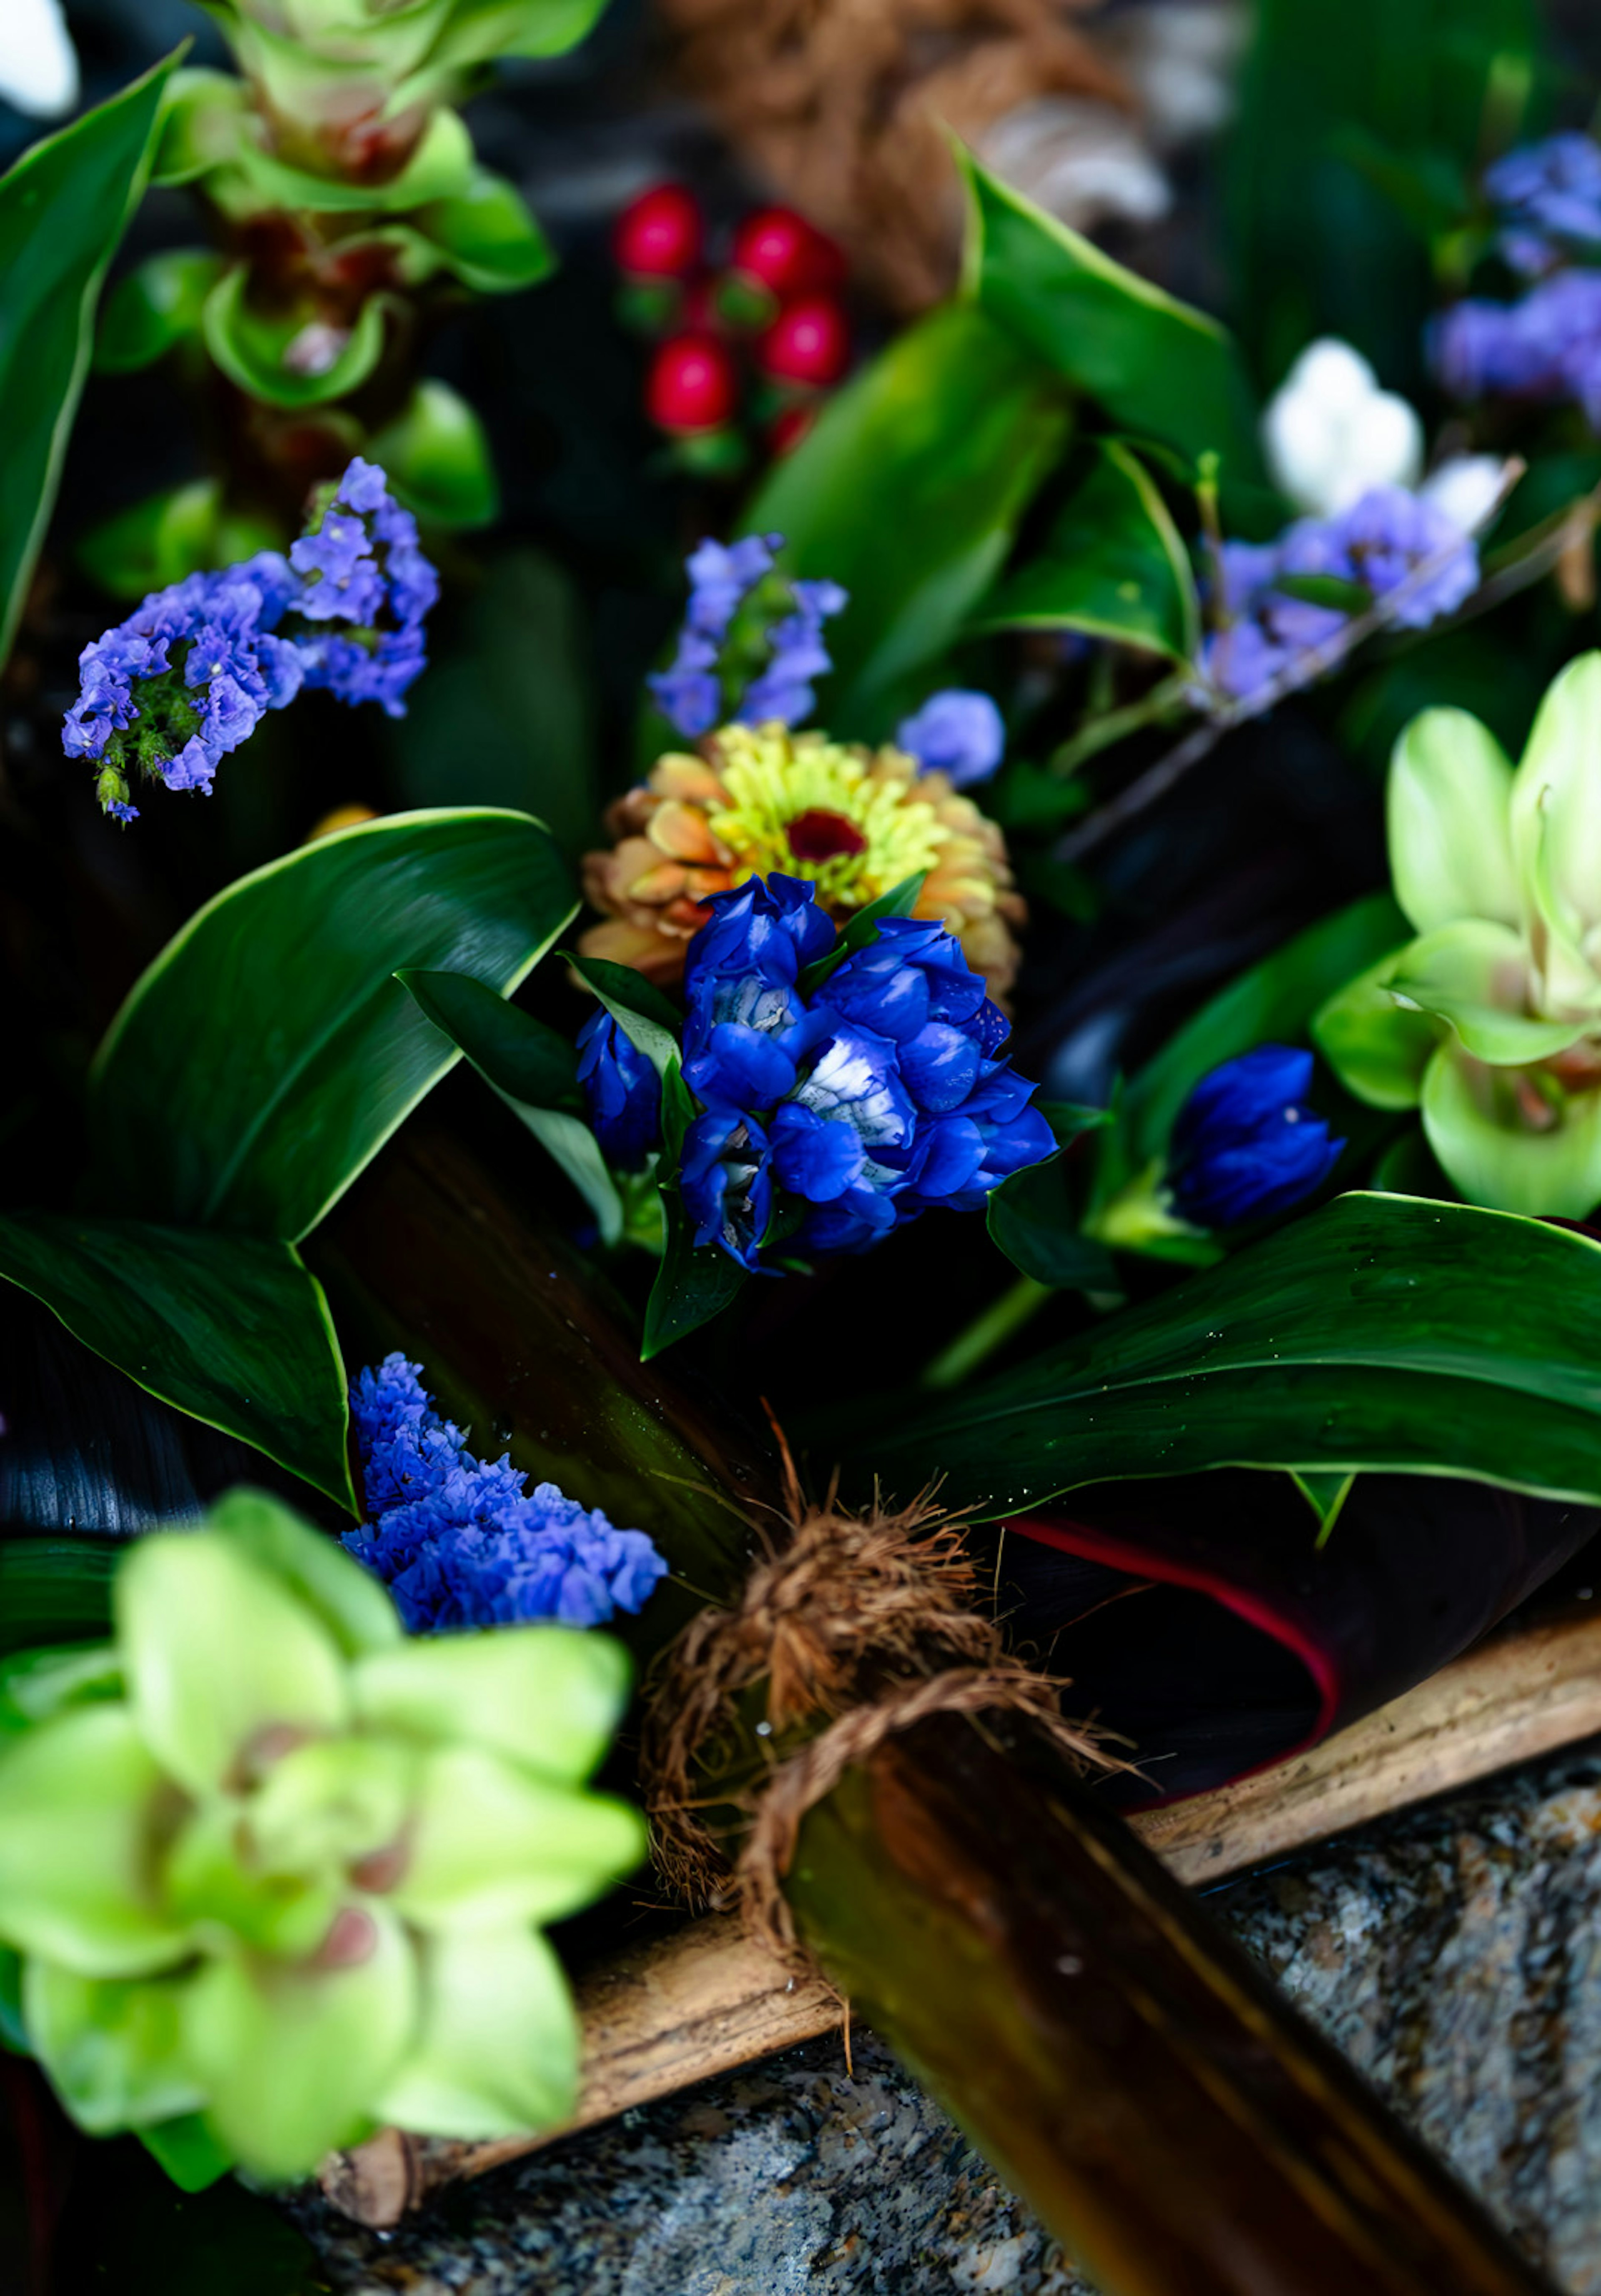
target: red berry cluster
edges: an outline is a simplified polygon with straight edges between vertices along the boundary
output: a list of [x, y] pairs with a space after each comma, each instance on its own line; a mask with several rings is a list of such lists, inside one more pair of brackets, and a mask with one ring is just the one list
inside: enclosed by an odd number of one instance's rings
[[742, 410], [763, 430], [769, 452], [783, 454], [799, 443], [814, 417], [819, 396], [840, 380], [850, 360], [850, 326], [839, 297], [847, 267], [839, 248], [793, 210], [774, 206], [748, 215], [739, 226], [727, 264], [716, 267], [707, 260], [705, 220], [694, 193], [679, 184], [665, 183], [636, 198], [618, 220], [613, 248], [624, 281], [622, 308], [628, 322], [656, 339], [645, 398], [650, 420], [673, 439], [686, 461], [704, 469], [733, 470], [743, 463]]

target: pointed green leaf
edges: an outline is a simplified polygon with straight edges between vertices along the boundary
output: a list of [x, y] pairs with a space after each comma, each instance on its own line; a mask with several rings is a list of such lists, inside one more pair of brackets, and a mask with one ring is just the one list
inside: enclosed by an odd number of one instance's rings
[[677, 1185], [667, 1185], [661, 1191], [666, 1223], [666, 1244], [647, 1303], [641, 1349], [642, 1360], [647, 1361], [720, 1315], [740, 1293], [747, 1278], [747, 1269], [717, 1244], [698, 1247]]
[[859, 1464], [891, 1492], [916, 1491], [940, 1474], [945, 1503], [994, 1517], [1039, 1506], [1084, 1483], [1238, 1466], [1345, 1474], [1365, 1470], [1465, 1476], [1591, 1505], [1601, 1496], [1601, 1243], [1537, 1221], [1435, 1201], [1351, 1193], [1080, 1339], [941, 1402], [939, 1411], [877, 1439]]
[[1188, 553], [1156, 486], [1136, 455], [1118, 441], [1095, 446], [1088, 475], [1073, 493], [1039, 553], [1027, 557], [976, 610], [972, 627], [981, 631], [1023, 627], [1067, 629], [1186, 662], [1194, 658], [1199, 637], [1199, 606]]
[[1059, 454], [1071, 422], [1060, 384], [1033, 354], [980, 309], [948, 304], [908, 328], [831, 400], [798, 450], [777, 465], [746, 516], [746, 531], [784, 533], [789, 571], [840, 581], [850, 594], [850, 608], [830, 626], [829, 644], [837, 669], [823, 688], [823, 721], [858, 739], [884, 738], [912, 698], [905, 681], [947, 650], [1006, 561], [1022, 513]]
[[1260, 472], [1251, 393], [1234, 343], [1219, 324], [1116, 263], [1092, 242], [1046, 213], [962, 153], [973, 211], [966, 259], [967, 289], [977, 304], [1069, 383], [1099, 403], [1121, 430], [1152, 435], [1195, 461], [1209, 450], [1221, 455], [1226, 478], [1257, 480]]
[[37, 1297], [76, 1337], [160, 1399], [243, 1440], [357, 1513], [347, 1458], [348, 1413], [344, 1369], [322, 1288], [289, 1244], [129, 1220], [74, 1219], [63, 1215], [21, 1214], [0, 1219], [0, 1275]]
[[663, 1077], [678, 1062], [682, 1017], [662, 993], [634, 969], [608, 960], [576, 954], [571, 958], [571, 965], [612, 1015], [629, 1039]]
[[1114, 1292], [1120, 1288], [1114, 1264], [1104, 1244], [1080, 1233], [1080, 1215], [1063, 1157], [1055, 1156], [1012, 1176], [989, 1195], [986, 1222], [993, 1242], [1024, 1275], [1052, 1287]]
[[466, 972], [500, 991], [515, 986], [569, 922], [576, 907], [565, 869], [546, 830], [530, 816], [485, 808], [395, 816], [322, 839], [237, 882], [201, 909], [136, 983], [99, 1051], [91, 1083], [99, 1202], [153, 1218], [299, 1238], [317, 1223], [407, 1114], [459, 1057], [393, 976], [401, 966]]
[[158, 65], [115, 98], [26, 152], [0, 182], [0, 429], [6, 445], [0, 464], [0, 665], [8, 655], [55, 496], [69, 438], [92, 355], [94, 312], [108, 269], [147, 178], [164, 92], [177, 57]]
[[198, 2194], [215, 2185], [234, 2165], [234, 2156], [221, 2146], [201, 2112], [192, 2112], [137, 2130], [143, 2144], [175, 2185], [184, 2194]]

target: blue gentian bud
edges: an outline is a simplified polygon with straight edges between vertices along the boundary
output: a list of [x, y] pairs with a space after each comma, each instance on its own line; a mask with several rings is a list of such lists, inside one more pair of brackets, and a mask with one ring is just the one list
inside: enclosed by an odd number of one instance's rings
[[603, 1007], [583, 1026], [577, 1041], [579, 1054], [578, 1074], [586, 1095], [590, 1123], [608, 1162], [622, 1170], [637, 1170], [660, 1139], [661, 1081], [653, 1064]]
[[943, 772], [955, 788], [963, 790], [991, 779], [1003, 759], [1006, 742], [1005, 724], [992, 697], [980, 691], [946, 689], [932, 695], [915, 714], [902, 721], [896, 730], [895, 745], [916, 759], [923, 772]]
[[1308, 1197], [1327, 1179], [1344, 1145], [1305, 1102], [1312, 1080], [1312, 1054], [1296, 1048], [1268, 1044], [1219, 1065], [1196, 1085], [1174, 1127], [1169, 1176], [1174, 1205], [1186, 1220], [1198, 1227], [1226, 1228], [1282, 1211]]

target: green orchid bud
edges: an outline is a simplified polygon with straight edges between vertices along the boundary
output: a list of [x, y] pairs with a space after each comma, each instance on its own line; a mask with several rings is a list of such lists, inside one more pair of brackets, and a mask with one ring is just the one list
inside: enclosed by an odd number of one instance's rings
[[609, 1744], [628, 1690], [627, 1654], [606, 1636], [543, 1625], [407, 1642], [388, 1593], [341, 1548], [264, 1495], [238, 1492], [200, 1530], [152, 1535], [128, 1550], [115, 1583], [116, 1641], [103, 1649], [24, 1653], [0, 1669], [0, 1939], [22, 1956], [21, 2012], [29, 2039], [70, 2112], [91, 2133], [135, 2128], [176, 2158], [195, 2115], [221, 2151], [264, 2179], [290, 2179], [387, 2121], [441, 2136], [484, 2137], [550, 2126], [571, 2112], [577, 2076], [577, 2024], [560, 1964], [537, 1926], [575, 1911], [641, 1861], [645, 1831], [636, 1812], [584, 1786]]
[[1549, 689], [1515, 773], [1486, 727], [1461, 709], [1431, 709], [1408, 726], [1396, 746], [1388, 788], [1388, 842], [1396, 897], [1418, 936], [1329, 1001], [1313, 1024], [1318, 1045], [1351, 1091], [1379, 1107], [1418, 1107], [1433, 1154], [1464, 1195], [1488, 1207], [1539, 1216], [1584, 1217], [1601, 1197], [1601, 653], [1569, 664]]

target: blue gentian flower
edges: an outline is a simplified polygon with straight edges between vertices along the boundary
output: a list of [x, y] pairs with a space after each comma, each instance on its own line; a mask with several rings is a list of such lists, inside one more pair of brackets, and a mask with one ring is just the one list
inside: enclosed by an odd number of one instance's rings
[[358, 1375], [349, 1397], [361, 1451], [369, 1525], [343, 1535], [342, 1545], [389, 1586], [409, 1632], [426, 1633], [549, 1620], [583, 1628], [605, 1622], [617, 1611], [637, 1611], [666, 1572], [666, 1563], [645, 1533], [615, 1529], [602, 1512], [585, 1510], [548, 1482], [528, 1490], [526, 1478], [505, 1458], [489, 1465], [470, 1454], [463, 1431], [440, 1417], [421, 1383], [421, 1369], [397, 1352]]
[[895, 734], [896, 746], [915, 758], [924, 772], [943, 771], [957, 790], [978, 784], [991, 778], [1003, 760], [1006, 741], [1004, 720], [993, 699], [983, 692], [948, 688], [933, 694], [915, 715], [902, 720]]
[[63, 751], [95, 763], [102, 809], [124, 824], [137, 817], [129, 777], [159, 780], [170, 789], [209, 792], [219, 761], [247, 741], [266, 714], [291, 703], [303, 685], [325, 687], [346, 703], [375, 700], [392, 716], [403, 715], [405, 692], [426, 663], [422, 625], [438, 594], [437, 575], [419, 547], [415, 521], [389, 497], [382, 471], [357, 457], [319, 517], [286, 558], [272, 551], [217, 573], [199, 573], [146, 598], [125, 621], [86, 647], [80, 657], [80, 694], [64, 720]]
[[1250, 695], [1288, 668], [1296, 658], [1334, 637], [1351, 618], [1339, 607], [1311, 603], [1277, 587], [1283, 578], [1331, 577], [1353, 585], [1379, 599], [1410, 581], [1423, 563], [1440, 557], [1441, 564], [1399, 605], [1393, 619], [1402, 627], [1422, 628], [1457, 610], [1479, 585], [1479, 562], [1475, 543], [1436, 504], [1400, 486], [1372, 488], [1351, 507], [1328, 518], [1299, 520], [1269, 545], [1227, 541], [1222, 551], [1222, 601], [1227, 623], [1205, 643], [1202, 664], [1210, 683], [1234, 696]]
[[1009, 1028], [951, 934], [939, 922], [888, 917], [871, 941], [809, 993], [800, 987], [803, 970], [833, 947], [836, 936], [809, 883], [776, 874], [711, 898], [712, 919], [689, 945], [682, 1072], [703, 1107], [686, 1137], [678, 1185], [699, 1244], [718, 1244], [747, 1268], [757, 1268], [772, 1225], [784, 1213], [783, 1232], [799, 1251], [863, 1250], [930, 1207], [979, 1208], [1002, 1179], [1055, 1152], [1055, 1136], [1030, 1101], [1034, 1089], [1001, 1054]]
[[1310, 1052], [1268, 1044], [1221, 1064], [1195, 1086], [1173, 1129], [1169, 1179], [1175, 1206], [1184, 1218], [1198, 1227], [1225, 1228], [1283, 1211], [1312, 1193], [1328, 1177], [1344, 1145], [1306, 1103], [1314, 1069]]
[[[755, 588], [772, 572], [782, 535], [744, 537], [727, 546], [704, 540], [686, 562], [692, 591], [671, 666], [645, 680], [661, 711], [682, 735], [694, 740], [712, 730], [727, 715], [718, 667], [735, 613]], [[742, 723], [793, 723], [809, 714], [814, 704], [813, 681], [833, 667], [822, 634], [823, 622], [846, 607], [849, 594], [828, 580], [795, 580], [789, 584], [792, 610], [766, 631], [771, 659], [737, 701], [735, 713]]]
[[660, 1136], [661, 1084], [653, 1064], [634, 1044], [607, 1010], [601, 1009], [579, 1030], [578, 1075], [585, 1093], [591, 1126], [609, 1162], [622, 1170], [637, 1170]]

